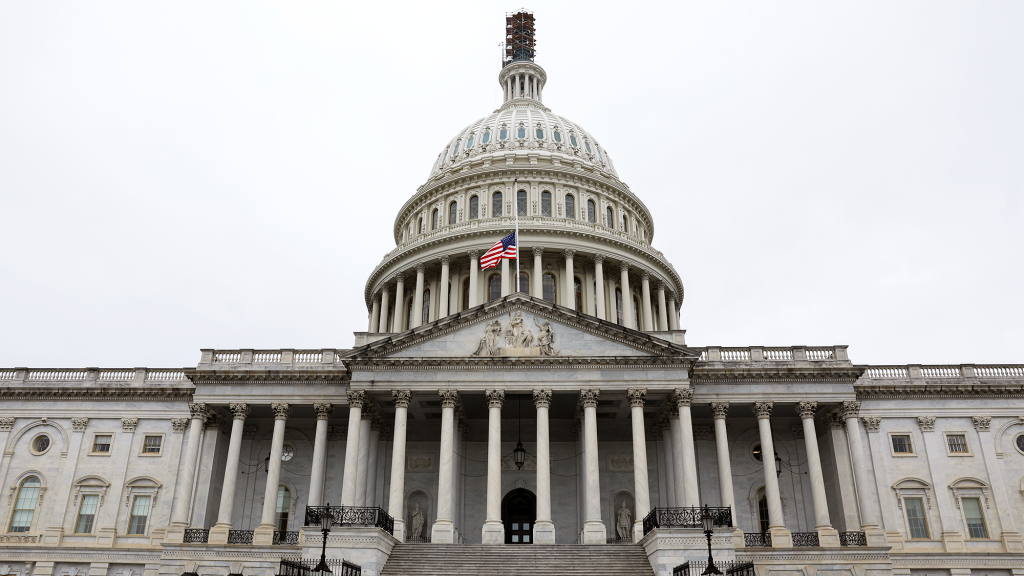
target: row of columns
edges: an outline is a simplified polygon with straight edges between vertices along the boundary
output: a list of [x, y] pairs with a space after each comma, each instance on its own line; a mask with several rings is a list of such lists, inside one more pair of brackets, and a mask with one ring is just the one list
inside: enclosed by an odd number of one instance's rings
[[511, 74], [505, 79], [504, 94], [504, 102], [517, 98], [531, 97], [542, 102], [542, 90], [543, 84], [536, 75], [523, 73]]

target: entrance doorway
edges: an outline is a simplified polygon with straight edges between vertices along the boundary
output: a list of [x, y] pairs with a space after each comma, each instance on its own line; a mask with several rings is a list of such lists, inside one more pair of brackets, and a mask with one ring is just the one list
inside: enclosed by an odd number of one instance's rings
[[534, 494], [524, 488], [517, 488], [508, 493], [502, 501], [502, 518], [504, 526], [506, 544], [533, 544], [532, 533], [536, 516], [536, 498]]

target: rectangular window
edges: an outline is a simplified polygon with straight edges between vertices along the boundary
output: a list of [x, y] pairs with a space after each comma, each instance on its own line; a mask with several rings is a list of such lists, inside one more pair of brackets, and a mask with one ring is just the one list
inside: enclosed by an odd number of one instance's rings
[[929, 539], [929, 533], [923, 505], [923, 500], [920, 498], [906, 498], [904, 501], [910, 532], [911, 539]]
[[969, 534], [969, 538], [975, 539], [982, 538], [980, 539], [988, 538], [987, 529], [979, 498], [962, 498], [962, 504]]
[[94, 439], [93, 453], [109, 453], [110, 450], [112, 435], [96, 435]]
[[161, 452], [162, 440], [162, 436], [145, 436], [143, 453], [148, 454], [158, 454]]
[[968, 453], [968, 449], [966, 441], [965, 435], [961, 434], [951, 434], [947, 436], [947, 441], [950, 453]]
[[75, 530], [75, 533], [82, 534], [91, 534], [93, 530], [94, 521], [99, 499], [99, 495], [84, 495], [82, 498]]
[[891, 436], [893, 451], [894, 453], [903, 454], [908, 454], [912, 453], [910, 435], [893, 435]]
[[135, 496], [133, 502], [131, 513], [128, 534], [141, 535], [145, 534], [146, 527], [150, 505], [151, 496]]

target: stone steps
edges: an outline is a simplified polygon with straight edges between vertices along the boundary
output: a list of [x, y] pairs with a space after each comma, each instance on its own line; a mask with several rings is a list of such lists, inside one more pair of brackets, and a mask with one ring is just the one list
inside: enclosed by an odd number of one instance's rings
[[393, 550], [382, 571], [380, 576], [436, 576], [440, 575], [481, 576], [655, 576], [643, 547], [637, 545], [488, 545], [472, 544], [454, 545], [432, 544], [399, 544]]

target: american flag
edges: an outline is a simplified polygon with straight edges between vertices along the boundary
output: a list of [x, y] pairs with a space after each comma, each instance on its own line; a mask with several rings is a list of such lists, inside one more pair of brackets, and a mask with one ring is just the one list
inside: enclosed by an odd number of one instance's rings
[[516, 234], [512, 233], [497, 242], [484, 254], [480, 260], [481, 269], [484, 270], [496, 267], [502, 258], [511, 259], [516, 258], [517, 254], [516, 238]]

